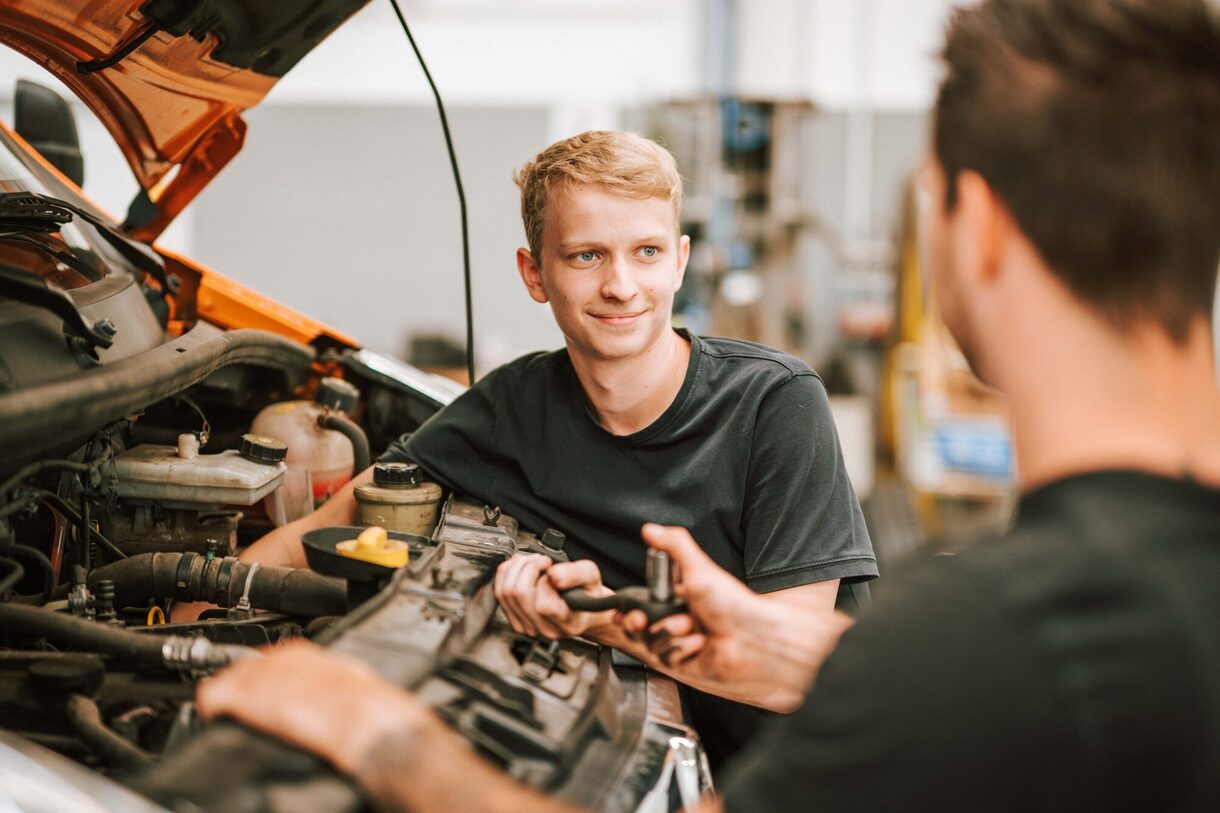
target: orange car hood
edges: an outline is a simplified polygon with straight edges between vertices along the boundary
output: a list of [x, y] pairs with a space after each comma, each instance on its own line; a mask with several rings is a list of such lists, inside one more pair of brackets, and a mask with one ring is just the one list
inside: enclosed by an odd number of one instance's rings
[[239, 150], [247, 127], [240, 114], [258, 103], [289, 68], [369, 0], [4, 0], [0, 5], [0, 40], [49, 69], [91, 108], [118, 143], [144, 192], [130, 210], [125, 227], [137, 239], [153, 240]]

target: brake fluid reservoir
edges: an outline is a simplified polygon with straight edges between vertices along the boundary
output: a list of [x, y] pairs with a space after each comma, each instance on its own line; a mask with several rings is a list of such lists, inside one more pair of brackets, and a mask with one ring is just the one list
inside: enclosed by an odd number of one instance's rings
[[416, 464], [396, 463], [377, 463], [374, 468], [372, 483], [363, 483], [355, 487], [356, 509], [356, 524], [366, 526], [380, 526], [388, 530], [428, 537], [436, 526], [442, 490], [437, 483], [422, 481], [422, 473]]
[[321, 404], [308, 401], [292, 401], [273, 404], [263, 409], [251, 424], [250, 432], [272, 437], [284, 442], [288, 448], [287, 460], [288, 471], [284, 488], [286, 493], [278, 512], [268, 505], [268, 512], [277, 523], [299, 518], [327, 499], [353, 476], [354, 454], [350, 440], [339, 432], [319, 426], [319, 419], [328, 409]]

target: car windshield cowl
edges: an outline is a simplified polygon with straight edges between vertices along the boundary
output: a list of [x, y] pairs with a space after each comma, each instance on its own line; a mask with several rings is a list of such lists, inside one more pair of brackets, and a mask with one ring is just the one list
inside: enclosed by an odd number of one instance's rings
[[133, 266], [157, 279], [164, 290], [165, 284], [165, 274], [163, 262], [150, 248], [123, 235], [115, 228], [87, 210], [67, 201], [36, 193], [27, 191], [0, 193], [0, 237], [5, 230], [47, 232], [57, 231], [64, 225], [78, 218], [91, 225], [99, 236], [116, 250]]

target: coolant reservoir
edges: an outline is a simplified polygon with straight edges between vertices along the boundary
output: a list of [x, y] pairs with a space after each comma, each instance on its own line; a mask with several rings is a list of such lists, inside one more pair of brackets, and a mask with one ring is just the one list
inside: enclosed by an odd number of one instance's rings
[[357, 525], [379, 526], [391, 531], [429, 537], [436, 526], [442, 490], [437, 483], [422, 481], [422, 474], [417, 465], [404, 463], [376, 463], [373, 472], [374, 482], [361, 484], [355, 487]]
[[274, 505], [267, 504], [268, 514], [277, 525], [306, 515], [340, 488], [353, 476], [354, 456], [351, 441], [340, 432], [319, 426], [319, 420], [328, 410], [323, 404], [307, 401], [292, 401], [273, 404], [263, 409], [251, 424], [250, 432], [275, 438], [287, 444], [287, 476]]
[[168, 507], [184, 507], [197, 508], [201, 505], [252, 505], [278, 487], [286, 474], [282, 448], [273, 442], [259, 443], [262, 439], [247, 435], [243, 437], [242, 451], [230, 450], [215, 454], [198, 454], [197, 445], [181, 442], [179, 447], [144, 444], [117, 455], [114, 459], [118, 496], [130, 499], [156, 501]]

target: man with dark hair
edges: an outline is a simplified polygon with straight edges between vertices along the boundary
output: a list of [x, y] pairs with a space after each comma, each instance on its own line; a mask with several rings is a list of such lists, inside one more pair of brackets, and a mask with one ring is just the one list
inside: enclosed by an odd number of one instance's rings
[[[724, 788], [727, 810], [965, 809], [1220, 810], [1220, 405], [1210, 323], [1220, 255], [1220, 21], [1205, 0], [991, 0], [953, 13], [943, 57], [948, 71], [936, 102], [934, 154], [920, 174], [934, 287], [944, 319], [977, 373], [1011, 399], [1020, 497], [1012, 530], [959, 556], [925, 561], [897, 578], [825, 663], [809, 701], [738, 765]], [[654, 629], [678, 675], [770, 675], [777, 694], [805, 685], [821, 642], [794, 634], [708, 561], [684, 529], [649, 527], [644, 536], [681, 566], [691, 613]]]
[[[653, 627], [653, 648], [687, 679], [743, 681], [775, 701], [805, 691], [816, 672], [818, 683], [808, 700], [741, 760], [713, 809], [776, 811], [958, 809], [1216, 810], [1220, 804], [1220, 405], [1210, 313], [1220, 258], [1220, 19], [1206, 0], [989, 0], [953, 15], [944, 52], [947, 74], [937, 101], [934, 154], [920, 175], [928, 206], [927, 238], [936, 294], [946, 322], [979, 374], [1010, 396], [1022, 498], [1010, 533], [957, 556], [923, 562], [892, 584], [819, 669], [847, 622], [829, 615], [819, 626], [780, 605], [762, 601], [710, 560], [682, 528], [645, 527], [644, 537], [679, 563], [689, 612]], [[440, 723], [409, 696], [315, 650], [297, 647], [204, 684], [198, 700], [205, 715], [229, 714], [328, 756], [387, 804], [416, 809], [564, 809], [517, 787], [456, 750]], [[298, 671], [326, 669], [322, 682], [359, 685], [374, 731], [326, 718], [312, 698], [299, 709], [256, 702], [279, 697]], [[361, 754], [388, 754], [387, 742], [408, 749], [396, 768], [365, 766]], [[643, 619], [628, 615], [623, 626], [639, 634]]]

